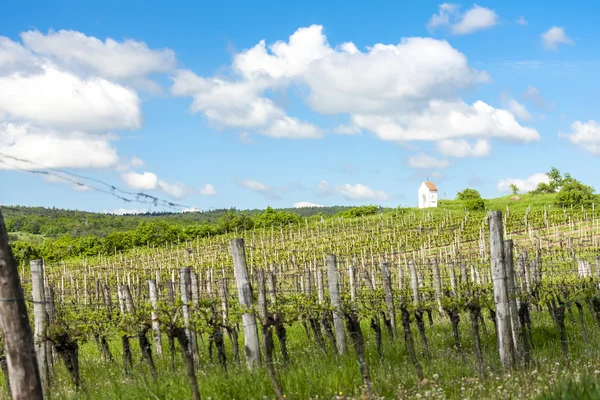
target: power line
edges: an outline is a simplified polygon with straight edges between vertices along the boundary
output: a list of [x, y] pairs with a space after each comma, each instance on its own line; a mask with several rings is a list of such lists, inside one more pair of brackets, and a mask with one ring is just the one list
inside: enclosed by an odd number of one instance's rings
[[[29, 160], [0, 153], [0, 163], [4, 164], [11, 168], [35, 175], [40, 175], [51, 176], [71, 183], [76, 186], [85, 188], [110, 195], [128, 203], [134, 202], [144, 204], [151, 204], [157, 207], [163, 207], [177, 210], [178, 209], [193, 208], [190, 206], [174, 202], [141, 192], [132, 192], [124, 190], [102, 180], [71, 172], [55, 168], [47, 167]], [[12, 160], [34, 166], [36, 169], [23, 168], [6, 162], [6, 160]], [[106, 188], [99, 187], [80, 180], [94, 182]], [[78, 178], [73, 179], [69, 177]]]

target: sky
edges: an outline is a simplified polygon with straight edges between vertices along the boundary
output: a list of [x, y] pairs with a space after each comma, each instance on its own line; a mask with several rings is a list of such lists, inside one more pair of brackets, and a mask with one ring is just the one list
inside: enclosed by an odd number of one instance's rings
[[[105, 1], [99, 2], [2, 0], [0, 10], [0, 204], [53, 207], [115, 213], [173, 210], [246, 209], [253, 208], [375, 204], [391, 207], [417, 205], [417, 188], [427, 178], [438, 186], [439, 198], [454, 198], [457, 192], [470, 186], [489, 198], [508, 194], [512, 182], [524, 193], [546, 179], [545, 173], [553, 166], [600, 190], [600, 176], [595, 171], [600, 153], [600, 83], [596, 76], [600, 63], [600, 39], [596, 21], [600, 4], [578, 1], [553, 3], [513, 1], [446, 3], [431, 1], [308, 1], [197, 2]], [[137, 192], [159, 199], [151, 203], [122, 200], [142, 199]]]

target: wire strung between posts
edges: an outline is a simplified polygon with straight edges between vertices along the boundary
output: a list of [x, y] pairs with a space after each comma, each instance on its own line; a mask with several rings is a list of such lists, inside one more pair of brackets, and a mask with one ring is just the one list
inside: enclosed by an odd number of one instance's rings
[[[132, 192], [124, 190], [98, 179], [89, 177], [63, 170], [44, 166], [29, 160], [0, 153], [0, 157], [32, 165], [41, 169], [30, 169], [24, 168], [8, 163], [0, 158], [0, 163], [27, 173], [35, 175], [43, 175], [55, 177], [71, 183], [82, 188], [86, 188], [103, 193], [111, 195], [119, 199], [129, 203], [136, 202], [143, 204], [152, 204], [157, 207], [160, 206], [172, 209], [193, 208], [190, 206], [172, 202], [155, 196], [140, 192]], [[109, 190], [100, 188], [68, 177], [69, 176], [98, 183], [109, 188]], [[125, 197], [123, 195], [135, 196], [135, 199]], [[120, 195], [114, 192], [123, 193]]]

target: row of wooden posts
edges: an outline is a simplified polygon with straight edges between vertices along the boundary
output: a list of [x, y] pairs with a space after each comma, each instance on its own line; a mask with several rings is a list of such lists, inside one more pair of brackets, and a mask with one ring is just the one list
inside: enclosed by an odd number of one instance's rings
[[[8, 367], [10, 388], [13, 399], [42, 399], [49, 386], [49, 371], [47, 357], [49, 352], [44, 330], [52, 313], [54, 305], [45, 294], [43, 262], [35, 260], [31, 263], [33, 306], [35, 330], [31, 331], [26, 305], [20, 283], [16, 264], [10, 248], [3, 220], [0, 213], [0, 319], [4, 335], [4, 343]], [[517, 289], [513, 264], [512, 241], [503, 241], [501, 212], [496, 211], [488, 213], [490, 233], [490, 249], [496, 313], [498, 346], [502, 365], [507, 369], [514, 367], [521, 353], [518, 311], [515, 293]], [[257, 318], [253, 311], [252, 289], [249, 277], [243, 239], [233, 239], [230, 243], [233, 256], [235, 277], [240, 305], [244, 311], [242, 316], [246, 362], [250, 369], [261, 363], [261, 347], [259, 341]], [[327, 259], [328, 277], [337, 352], [341, 354], [347, 353], [347, 347], [339, 289], [336, 255], [329, 255]], [[183, 315], [190, 347], [194, 347], [195, 337], [190, 331], [191, 274], [189, 268], [181, 268], [180, 273], [181, 294], [183, 303]], [[257, 274], [258, 282], [258, 317], [264, 327], [267, 323], [266, 301], [264, 271], [260, 270]], [[393, 329], [395, 330], [395, 313], [390, 280], [389, 270], [382, 268], [386, 304]], [[133, 311], [131, 297], [119, 289], [119, 299], [122, 307], [129, 312]], [[158, 293], [155, 281], [149, 280], [149, 291], [152, 304], [156, 309]], [[160, 347], [160, 328], [154, 311], [152, 316], [157, 350]], [[269, 330], [263, 330], [264, 336], [269, 336]], [[265, 354], [267, 365], [271, 354]], [[196, 391], [195, 397], [200, 398]]]

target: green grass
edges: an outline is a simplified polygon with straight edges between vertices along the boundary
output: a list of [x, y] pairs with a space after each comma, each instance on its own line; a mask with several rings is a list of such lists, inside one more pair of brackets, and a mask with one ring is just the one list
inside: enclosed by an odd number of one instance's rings
[[[419, 354], [427, 381], [419, 383], [414, 368], [408, 359], [400, 330], [400, 337], [393, 344], [384, 333], [384, 359], [379, 361], [376, 350], [374, 336], [367, 323], [363, 324], [367, 357], [375, 390], [383, 398], [482, 399], [544, 399], [597, 398], [600, 391], [600, 351], [600, 331], [596, 322], [586, 309], [586, 326], [590, 344], [586, 350], [581, 338], [576, 309], [574, 322], [567, 315], [567, 325], [571, 365], [567, 367], [562, 356], [555, 326], [546, 313], [534, 313], [535, 364], [530, 369], [504, 374], [500, 368], [492, 322], [486, 317], [488, 335], [482, 335], [487, 378], [481, 381], [477, 376], [468, 314], [461, 314], [461, 339], [465, 362], [454, 348], [450, 325], [444, 320], [437, 320], [433, 328], [426, 326], [432, 356], [429, 363]], [[176, 371], [171, 371], [168, 361], [168, 350], [164, 339], [165, 353], [162, 358], [155, 358], [159, 375], [157, 382], [152, 381], [145, 364], [141, 363], [136, 341], [132, 340], [134, 359], [136, 364], [134, 376], [127, 378], [122, 375], [120, 341], [113, 340], [110, 347], [116, 358], [115, 363], [105, 363], [100, 358], [94, 342], [81, 345], [80, 364], [84, 387], [79, 393], [73, 389], [66, 371], [60, 362], [55, 364], [52, 391], [53, 399], [174, 399], [191, 398], [181, 355], [177, 355]], [[351, 344], [349, 354], [343, 357], [334, 356], [331, 346], [325, 354], [308, 338], [301, 324], [296, 324], [288, 330], [288, 340], [291, 363], [287, 366], [275, 364], [287, 398], [310, 399], [359, 398], [361, 393], [361, 380]], [[203, 399], [253, 399], [274, 398], [270, 382], [263, 367], [249, 373], [243, 361], [239, 367], [233, 363], [230, 342], [226, 339], [229, 369], [225, 371], [218, 365], [209, 363], [205, 343], [200, 342], [201, 362], [197, 376]], [[413, 326], [413, 336], [418, 353], [422, 351], [421, 341]], [[243, 352], [243, 338], [239, 340]]]

